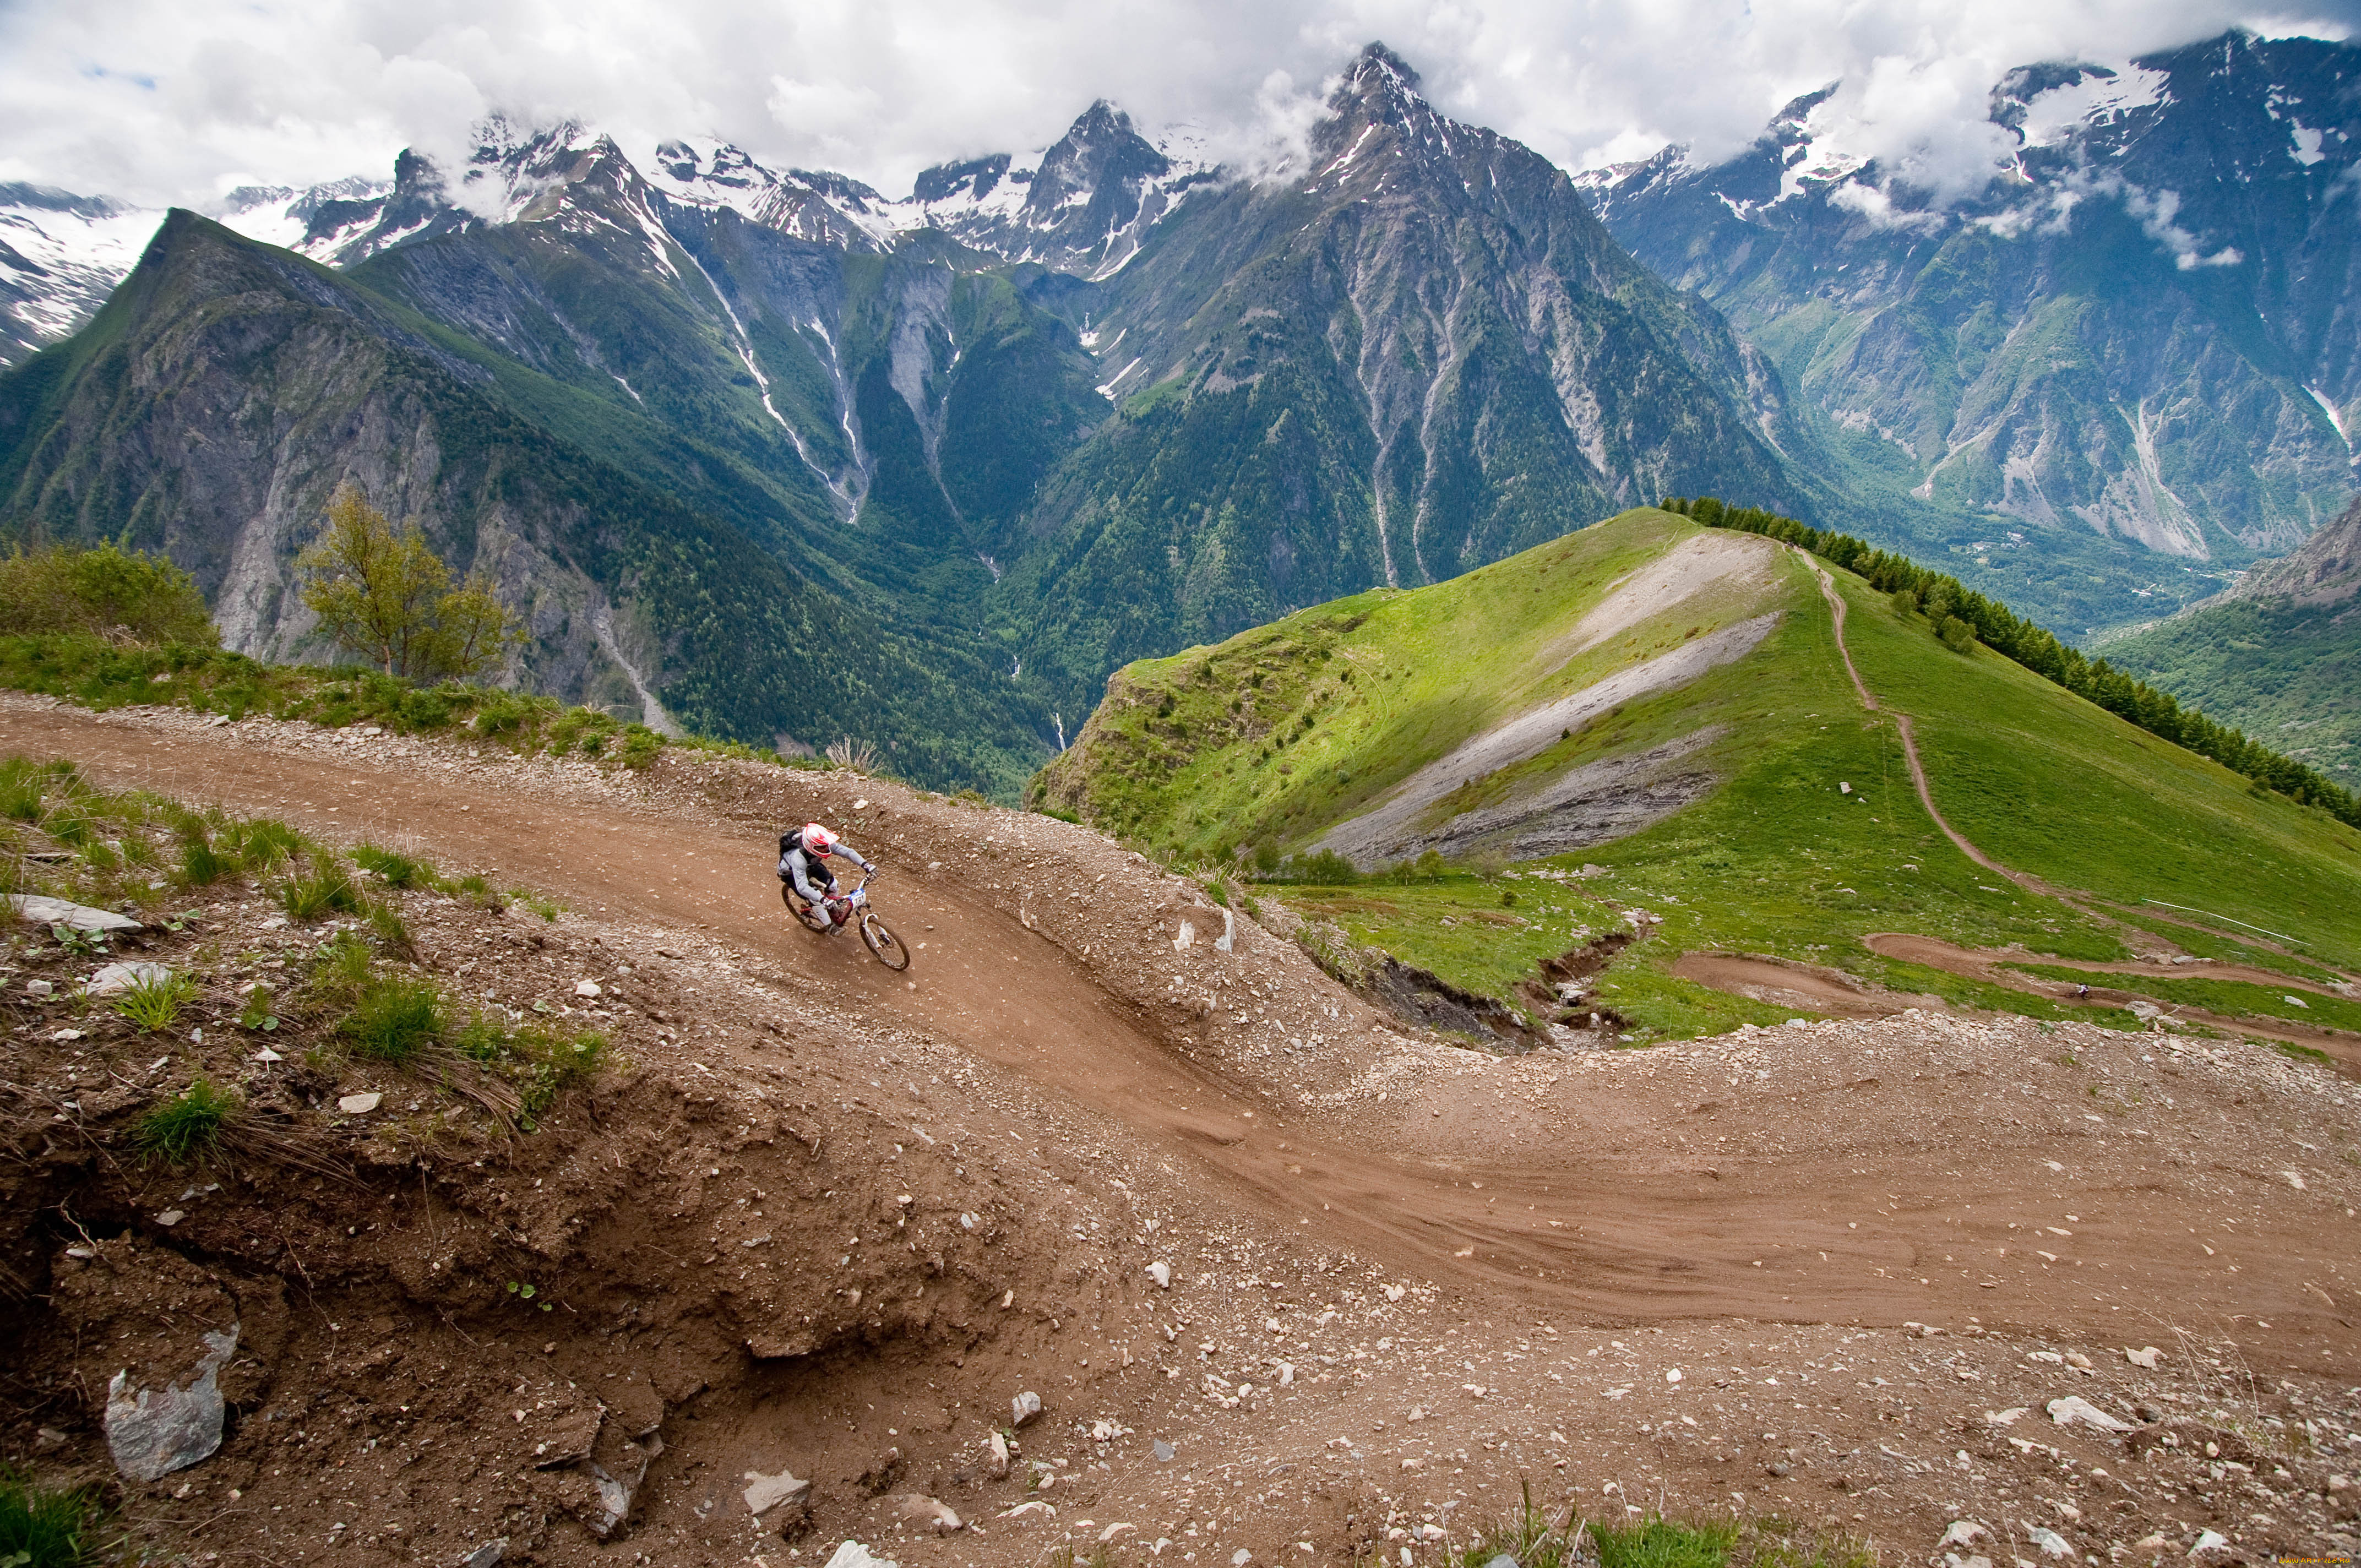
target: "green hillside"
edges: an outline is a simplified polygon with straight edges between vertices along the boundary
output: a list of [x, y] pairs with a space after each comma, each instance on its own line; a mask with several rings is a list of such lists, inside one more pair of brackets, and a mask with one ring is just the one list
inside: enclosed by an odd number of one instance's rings
[[[1791, 1014], [1673, 976], [1683, 952], [1740, 951], [1827, 966], [1902, 991], [2048, 1015], [2048, 1002], [1872, 953], [1862, 937], [1898, 931], [2086, 962], [2130, 957], [2117, 916], [2030, 894], [1973, 863], [1947, 839], [1916, 800], [1892, 712], [1912, 715], [1938, 806], [1959, 829], [2001, 862], [2150, 921], [2160, 900], [2297, 938], [2302, 953], [2335, 969], [2361, 963], [2361, 833], [2141, 730], [1977, 644], [1959, 653], [1855, 576], [1830, 571], [1848, 605], [1847, 643], [1883, 712], [1866, 712], [1847, 676], [1811, 564], [1798, 553], [1643, 508], [1429, 589], [1365, 594], [1305, 611], [1216, 645], [1126, 667], [1078, 740], [1035, 781], [1032, 798], [1207, 870], [1291, 857], [1268, 895], [1470, 991], [1513, 1001], [1540, 961], [1619, 928], [1633, 906], [1662, 918], [1598, 980], [1598, 997], [1647, 1037], [1696, 1033]], [[1736, 652], [1483, 761], [1499, 766], [1418, 784], [1422, 771], [1550, 703], [1569, 713], [1691, 649]], [[2191, 951], [2317, 975], [2300, 961], [2227, 939], [2160, 925]], [[2260, 987], [2238, 986], [2216, 1010], [2286, 1014]], [[1392, 865], [1388, 850], [1448, 851], [1440, 876]], [[1390, 808], [1398, 828], [1372, 844], [1366, 825]], [[1366, 874], [1351, 880], [1323, 849], [1350, 852]], [[1550, 807], [1572, 777], [1601, 786]], [[1430, 797], [1400, 810], [1406, 788]]]
[[2361, 784], [2361, 504], [2316, 532], [2293, 555], [2258, 566], [2228, 592], [2097, 646], [2111, 663], [2180, 696], [2306, 763], [2349, 790]]

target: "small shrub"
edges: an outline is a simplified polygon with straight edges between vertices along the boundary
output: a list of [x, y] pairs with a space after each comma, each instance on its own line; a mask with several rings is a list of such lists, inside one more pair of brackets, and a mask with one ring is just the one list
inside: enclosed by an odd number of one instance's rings
[[40, 1486], [27, 1474], [0, 1466], [0, 1564], [15, 1568], [74, 1568], [91, 1554], [85, 1538], [97, 1511], [97, 1498], [93, 1487], [62, 1488]]
[[170, 973], [159, 980], [142, 981], [130, 987], [113, 1002], [114, 1010], [129, 1021], [139, 1032], [152, 1034], [170, 1026], [198, 989], [194, 981], [184, 974]]
[[214, 1154], [219, 1146], [224, 1129], [240, 1107], [235, 1093], [220, 1090], [200, 1076], [181, 1093], [148, 1113], [135, 1127], [134, 1144], [143, 1156], [164, 1160], [174, 1167], [185, 1166]]
[[618, 755], [619, 762], [627, 769], [641, 770], [652, 765], [660, 755], [664, 744], [664, 738], [643, 724], [635, 723], [626, 727], [623, 742]]
[[1348, 858], [1332, 850], [1323, 850], [1289, 862], [1285, 873], [1289, 880], [1301, 883], [1331, 886], [1350, 886], [1360, 883], [1360, 875]]
[[432, 985], [421, 980], [390, 977], [372, 980], [363, 987], [352, 1009], [336, 1027], [338, 1036], [349, 1042], [356, 1054], [365, 1058], [397, 1065], [406, 1064], [444, 1032], [445, 1022], [440, 996]]
[[1938, 634], [1943, 644], [1953, 652], [1963, 654], [1968, 652], [1977, 641], [1974, 630], [1964, 620], [1954, 615], [1944, 617], [1938, 626]]
[[511, 733], [521, 729], [533, 709], [530, 703], [511, 694], [495, 692], [484, 696], [469, 727], [478, 734], [489, 737]]
[[279, 901], [292, 920], [312, 924], [333, 913], [360, 913], [364, 906], [359, 890], [356, 888], [341, 862], [324, 852], [314, 855], [310, 872], [288, 878], [279, 885]]

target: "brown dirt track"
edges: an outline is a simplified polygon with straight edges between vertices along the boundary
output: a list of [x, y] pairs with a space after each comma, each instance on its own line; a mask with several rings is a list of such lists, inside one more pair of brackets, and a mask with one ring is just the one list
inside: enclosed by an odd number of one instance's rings
[[[927, 798], [882, 781], [701, 762], [673, 751], [645, 778], [390, 739], [362, 744], [263, 721], [211, 729], [188, 715], [88, 713], [0, 697], [0, 751], [72, 757], [97, 780], [280, 817], [335, 842], [370, 837], [554, 896], [611, 948], [693, 932], [719, 945], [720, 963], [797, 1006], [992, 1074], [1022, 1127], [1083, 1128], [1135, 1192], [1159, 1191], [1170, 1216], [1127, 1266], [1158, 1253], [1217, 1283], [1224, 1266], [1182, 1261], [1211, 1237], [1251, 1232], [1257, 1258], [1347, 1255], [1374, 1277], [1417, 1282], [1437, 1316], [1397, 1329], [1400, 1349], [1265, 1434], [1369, 1431], [1421, 1388], [1410, 1363], [1484, 1322], [1488, 1380], [1508, 1376], [1490, 1324], [1641, 1325], [1694, 1361], [1748, 1325], [1859, 1325], [1900, 1356], [1904, 1323], [1939, 1325], [1990, 1344], [2168, 1343], [2169, 1325], [2208, 1343], [2234, 1332], [2242, 1365], [2307, 1389], [2361, 1376], [2361, 1339], [2348, 1320], [2356, 1169], [2320, 1151], [2352, 1146], [2351, 1092], [2258, 1053], [2169, 1053], [2160, 1043], [2069, 1026], [2087, 1066], [2061, 1068], [2058, 1040], [2020, 1021], [1965, 1022], [1923, 1014], [1762, 1032], [1644, 1053], [1495, 1059], [1400, 1033], [1280, 941], [1241, 921], [1234, 955], [1211, 950], [1224, 918], [1199, 893], [1082, 828]], [[886, 972], [850, 938], [816, 938], [786, 923], [771, 868], [778, 828], [812, 815], [835, 822], [887, 870], [877, 902], [917, 955], [906, 978]], [[658, 1074], [755, 1072], [763, 1042], [731, 1008], [724, 981], [635, 1047]], [[1017, 1561], [1052, 1539], [1010, 1528], [908, 1556]], [[1510, 1423], [1522, 1442], [1554, 1424], [1576, 1428], [1576, 1472], [1631, 1440], [1583, 1437], [1592, 1401]], [[1877, 1507], [1892, 1530], [1940, 1529], [1941, 1493], [1899, 1487]], [[1189, 1337], [1252, 1338], [1262, 1307], [1201, 1309]], [[1719, 1499], [1734, 1486], [1719, 1453], [1693, 1475], [1664, 1457], [1676, 1491]], [[1172, 1378], [1100, 1395], [1139, 1431]], [[1890, 1433], [1866, 1396], [1815, 1416], [1823, 1427]], [[949, 1143], [1011, 1134], [968, 1129], [957, 1101], [930, 1108], [928, 1133]], [[1071, 1360], [1078, 1322], [1033, 1331], [1027, 1354]], [[2054, 1255], [2023, 1240], [2072, 1209], [2071, 1247]], [[1008, 1348], [974, 1347], [976, 1372], [1028, 1376]], [[1469, 1434], [1504, 1412], [1481, 1405], [1427, 1432]], [[1137, 1512], [1171, 1476], [1147, 1469]], [[844, 1530], [869, 1505], [846, 1492]]]

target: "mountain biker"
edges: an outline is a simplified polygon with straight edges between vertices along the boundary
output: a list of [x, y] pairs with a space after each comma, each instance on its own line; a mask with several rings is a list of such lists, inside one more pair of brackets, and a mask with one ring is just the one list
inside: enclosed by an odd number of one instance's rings
[[796, 894], [827, 920], [832, 931], [840, 922], [839, 906], [831, 901], [838, 897], [838, 883], [827, 862], [831, 855], [841, 856], [858, 864], [866, 874], [873, 875], [877, 868], [818, 822], [808, 822], [797, 830], [781, 836], [777, 875], [795, 889]]

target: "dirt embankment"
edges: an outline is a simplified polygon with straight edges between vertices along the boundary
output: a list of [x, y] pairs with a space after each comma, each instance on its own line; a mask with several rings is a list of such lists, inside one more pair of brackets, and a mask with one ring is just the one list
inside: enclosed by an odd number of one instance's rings
[[[0, 1452], [62, 1477], [108, 1475], [105, 1387], [184, 1387], [231, 1324], [239, 1337], [212, 1374], [226, 1411], [219, 1453], [153, 1483], [117, 1481], [135, 1527], [192, 1553], [445, 1563], [501, 1538], [511, 1561], [708, 1563], [863, 1540], [909, 1562], [1030, 1563], [1061, 1541], [1140, 1559], [1336, 1562], [1376, 1544], [1424, 1561], [1523, 1475], [1554, 1503], [1785, 1511], [1850, 1525], [1918, 1557], [1963, 1513], [2029, 1552], [2033, 1523], [2093, 1552], [2216, 1526], [2251, 1553], [2331, 1541], [2352, 1506], [2327, 1480], [2354, 1409], [2352, 1089], [2266, 1051], [1927, 1014], [1761, 1031], [1646, 1052], [1491, 1058], [1399, 1031], [1278, 940], [1092, 833], [862, 780], [667, 755], [647, 776], [177, 715], [90, 716], [6, 698], [0, 749], [80, 757], [98, 778], [281, 817], [341, 842], [368, 835], [563, 902], [558, 921], [405, 894], [421, 964], [456, 998], [606, 1030], [620, 1064], [513, 1136], [424, 1073], [358, 1067], [298, 1017], [269, 1064], [234, 1021], [239, 983], [300, 970], [322, 932], [278, 924], [259, 890], [211, 897], [190, 930], [148, 935], [145, 955], [203, 977], [190, 1019], [162, 1041], [24, 985], [89, 966], [21, 937], [8, 959], [6, 1247], [14, 1374]], [[816, 815], [888, 866], [878, 902], [917, 951], [906, 978], [785, 922], [770, 868], [779, 826]], [[269, 1107], [286, 1142], [199, 1174], [139, 1164], [125, 1142], [131, 1121], [200, 1070]], [[2116, 1435], [2050, 1421], [2044, 1403], [2073, 1393], [2132, 1428], [2273, 1431], [2270, 1473], [2180, 1455], [2132, 1464]], [[1047, 1402], [1001, 1476], [987, 1441], [1026, 1390]], [[812, 1479], [801, 1508], [751, 1515], [747, 1475]], [[967, 1528], [929, 1544], [898, 1497], [944, 1501]]]

